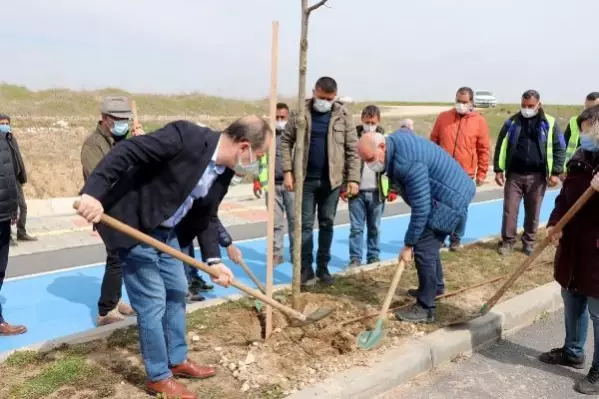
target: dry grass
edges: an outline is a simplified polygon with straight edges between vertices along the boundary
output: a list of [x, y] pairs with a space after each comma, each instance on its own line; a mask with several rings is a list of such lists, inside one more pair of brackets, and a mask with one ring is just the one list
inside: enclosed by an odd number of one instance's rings
[[[484, 286], [447, 299], [440, 299], [437, 310], [437, 323], [428, 325], [415, 325], [397, 322], [391, 315], [387, 324], [387, 334], [379, 348], [368, 352], [355, 349], [357, 333], [371, 326], [372, 318], [342, 326], [343, 322], [377, 310], [388, 288], [395, 267], [389, 267], [338, 278], [332, 288], [317, 287], [302, 296], [303, 310], [307, 313], [322, 305], [333, 309], [332, 315], [312, 326], [297, 328], [288, 325], [288, 320], [276, 311], [274, 315], [274, 335], [267, 341], [263, 342], [261, 320], [251, 301], [247, 299], [192, 313], [187, 319], [191, 358], [198, 362], [217, 365], [219, 373], [214, 379], [185, 383], [202, 398], [225, 399], [260, 398], [271, 399], [279, 398], [353, 366], [371, 364], [387, 349], [401, 345], [477, 308], [497, 289], [500, 283]], [[143, 392], [144, 372], [140, 359], [136, 332], [132, 329], [117, 332], [107, 340], [62, 349], [43, 355], [28, 353], [15, 355], [0, 367], [0, 397], [36, 399], [42, 397], [96, 398], [103, 397], [138, 399], [149, 397]], [[504, 258], [496, 254], [496, 243], [474, 245], [459, 254], [443, 253], [447, 290], [455, 290], [514, 270], [525, 257], [520, 252]], [[537, 262], [537, 266], [523, 275], [502, 300], [551, 281], [553, 250], [547, 250]], [[416, 285], [416, 273], [412, 267], [407, 267], [391, 306], [399, 306], [412, 303], [405, 295], [406, 290]]]
[[[32, 91], [20, 86], [0, 84], [0, 94], [1, 112], [10, 114], [13, 118], [13, 129], [19, 141], [29, 175], [29, 183], [24, 187], [27, 198], [45, 198], [77, 195], [83, 184], [80, 159], [80, 148], [86, 136], [94, 130], [98, 116], [99, 102], [102, 96], [110, 94], [121, 94], [133, 96], [137, 103], [140, 119], [146, 131], [153, 131], [172, 120], [186, 119], [205, 123], [216, 129], [222, 129], [237, 117], [248, 114], [266, 115], [268, 111], [268, 100], [246, 101], [229, 99], [195, 93], [179, 95], [133, 94], [112, 88], [94, 91], [74, 91], [63, 89]], [[492, 136], [496, 136], [503, 121], [517, 110], [518, 106], [500, 106], [485, 112]], [[558, 118], [563, 127], [568, 118], [579, 111], [577, 107], [563, 106], [547, 106], [548, 111]], [[436, 115], [414, 117], [417, 132], [427, 136], [431, 131]], [[400, 117], [383, 117], [382, 124], [388, 132], [396, 131]], [[418, 105], [451, 105], [442, 103], [374, 102], [381, 106]], [[371, 103], [357, 103], [349, 106], [354, 114], [359, 114], [362, 108]], [[284, 99], [291, 106], [295, 105], [295, 99]]]

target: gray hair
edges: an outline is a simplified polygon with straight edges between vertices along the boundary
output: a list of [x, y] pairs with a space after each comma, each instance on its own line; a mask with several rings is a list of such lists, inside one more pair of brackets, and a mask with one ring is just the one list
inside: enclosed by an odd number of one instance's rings
[[412, 120], [410, 119], [404, 119], [400, 121], [400, 128], [407, 128], [411, 130], [413, 130], [414, 124]]
[[255, 115], [250, 115], [238, 119], [225, 129], [224, 133], [231, 138], [233, 142], [247, 141], [253, 150], [259, 149], [263, 147], [268, 135], [272, 136], [273, 132], [268, 123], [263, 119]]

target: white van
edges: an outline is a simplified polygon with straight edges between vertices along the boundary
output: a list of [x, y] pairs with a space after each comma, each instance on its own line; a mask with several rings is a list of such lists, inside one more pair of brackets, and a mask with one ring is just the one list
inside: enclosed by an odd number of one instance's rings
[[491, 107], [495, 107], [497, 104], [497, 100], [493, 93], [489, 91], [483, 90], [476, 90], [474, 93], [473, 103], [475, 107], [484, 108]]

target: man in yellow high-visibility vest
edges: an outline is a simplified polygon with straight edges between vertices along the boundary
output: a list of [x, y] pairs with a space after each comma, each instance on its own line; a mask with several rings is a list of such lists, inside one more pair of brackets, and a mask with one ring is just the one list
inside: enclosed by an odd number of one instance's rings
[[518, 215], [521, 201], [524, 200], [524, 232], [521, 238], [523, 245], [523, 252], [527, 255], [533, 253], [542, 202], [547, 186], [553, 187], [559, 184], [559, 177], [563, 172], [564, 161], [566, 146], [563, 134], [554, 117], [545, 112], [540, 101], [540, 94], [535, 90], [528, 90], [522, 95], [520, 111], [505, 121], [498, 136], [494, 156], [495, 182], [504, 188], [504, 196], [502, 228], [501, 232], [502, 238], [498, 251], [502, 256], [511, 252], [516, 241]]
[[[564, 136], [567, 146], [565, 163], [567, 163], [574, 153], [576, 149], [580, 146], [580, 130], [578, 126], [577, 121], [578, 115], [571, 118], [567, 127], [565, 131]], [[585, 110], [599, 104], [599, 92], [592, 92], [587, 95], [585, 101], [584, 106], [584, 110]]]

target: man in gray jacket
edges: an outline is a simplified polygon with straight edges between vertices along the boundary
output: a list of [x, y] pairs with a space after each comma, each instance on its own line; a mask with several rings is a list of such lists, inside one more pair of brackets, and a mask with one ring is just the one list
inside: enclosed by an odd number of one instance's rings
[[[281, 153], [284, 176], [284, 186], [289, 191], [294, 191], [295, 181], [292, 154], [298, 133], [303, 134], [306, 148], [302, 162], [305, 179], [303, 183], [302, 214], [302, 272], [301, 279], [302, 285], [314, 284], [316, 277], [329, 286], [333, 281], [328, 269], [328, 264], [331, 258], [330, 251], [333, 238], [333, 226], [342, 184], [346, 180], [348, 195], [358, 195], [359, 188], [361, 163], [357, 153], [357, 134], [351, 113], [343, 104], [335, 100], [337, 93], [337, 82], [329, 77], [322, 77], [316, 83], [313, 93], [313, 98], [306, 102], [306, 130], [299, 133], [297, 116], [292, 114], [281, 138]], [[317, 209], [319, 226], [316, 276], [312, 267], [313, 259], [313, 241], [314, 219]]]

